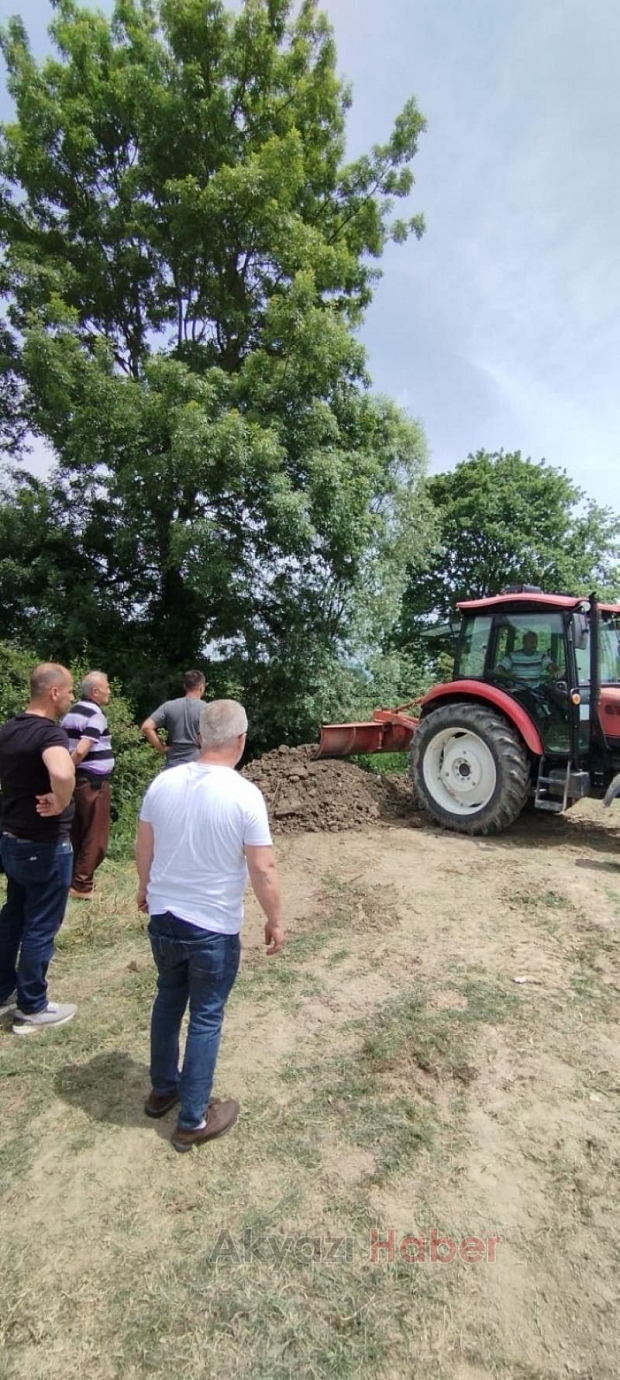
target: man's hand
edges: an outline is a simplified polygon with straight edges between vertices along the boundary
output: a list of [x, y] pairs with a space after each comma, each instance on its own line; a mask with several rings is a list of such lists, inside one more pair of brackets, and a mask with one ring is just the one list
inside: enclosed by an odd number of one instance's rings
[[245, 845], [245, 853], [251, 882], [257, 899], [266, 917], [264, 934], [267, 951], [266, 956], [271, 957], [280, 951], [284, 942], [284, 936], [280, 918], [282, 910], [277, 869], [272, 845]]
[[143, 913], [148, 913], [148, 908], [146, 896], [148, 883], [154, 854], [154, 838], [153, 829], [150, 823], [140, 819], [138, 826], [136, 841], [135, 856], [138, 878], [137, 906], [139, 911]]
[[167, 746], [163, 743], [158, 734], [156, 726], [152, 718], [150, 717], [145, 720], [141, 726], [141, 731], [143, 735], [155, 750], [161, 754], [165, 754], [168, 750]]
[[265, 943], [267, 947], [266, 954], [267, 958], [273, 956], [282, 949], [284, 942], [284, 932], [280, 923], [266, 921], [264, 932]]
[[95, 746], [96, 740], [82, 735], [71, 755], [74, 766], [78, 767]]
[[41, 816], [47, 817], [60, 815], [65, 807], [59, 801], [53, 792], [47, 793], [36, 796], [36, 812]]
[[43, 815], [58, 815], [68, 806], [73, 795], [75, 784], [75, 767], [68, 748], [57, 746], [45, 748], [42, 754], [43, 762], [49, 774], [51, 791], [42, 793], [37, 798], [39, 802], [47, 801], [41, 810], [36, 806], [38, 812]]

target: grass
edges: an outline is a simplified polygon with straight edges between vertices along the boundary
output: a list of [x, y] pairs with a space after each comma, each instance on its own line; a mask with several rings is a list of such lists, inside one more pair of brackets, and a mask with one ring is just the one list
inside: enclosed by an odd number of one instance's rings
[[408, 752], [386, 752], [384, 753], [368, 753], [355, 755], [349, 760], [375, 774], [388, 775], [407, 775], [409, 761]]
[[408, 993], [376, 1008], [371, 1018], [349, 1022], [342, 1033], [348, 1037], [349, 1047], [322, 1060], [322, 1084], [313, 1086], [311, 1066], [292, 1061], [282, 1069], [282, 1078], [292, 1086], [310, 1089], [298, 1108], [299, 1121], [314, 1125], [317, 1135], [336, 1112], [339, 1134], [348, 1144], [370, 1151], [374, 1164], [366, 1180], [378, 1185], [411, 1168], [421, 1150], [437, 1153], [437, 1140], [444, 1124], [435, 1101], [435, 1084], [446, 1097], [455, 1128], [463, 1112], [463, 1092], [478, 1076], [472, 1061], [480, 1026], [517, 1019], [528, 1000], [505, 988], [465, 976], [461, 985], [453, 982], [453, 990], [465, 999], [463, 1009], [434, 1010], [420, 990], [413, 996]]
[[[365, 1151], [375, 1163], [374, 1183], [397, 1173], [433, 1144], [434, 1112], [391, 1088], [382, 1089], [380, 1046], [367, 1034], [361, 1057], [330, 1054], [319, 1037], [314, 1066], [298, 1059], [271, 1091], [245, 1097], [240, 1133], [207, 1161], [173, 1162], [158, 1127], [143, 1127], [139, 1100], [146, 1083], [148, 1016], [153, 980], [146, 956], [142, 921], [132, 911], [132, 869], [107, 866], [98, 902], [71, 905], [54, 968], [58, 984], [82, 983], [80, 1020], [46, 1043], [2, 1040], [13, 1097], [2, 1133], [2, 1163], [12, 1203], [22, 1201], [23, 1187], [37, 1182], [40, 1141], [24, 1141], [19, 1109], [26, 1097], [29, 1121], [61, 1138], [51, 1169], [54, 1191], [48, 1209], [35, 1214], [43, 1246], [33, 1273], [28, 1235], [13, 1232], [11, 1256], [1, 1282], [4, 1345], [14, 1376], [52, 1374], [52, 1358], [60, 1352], [98, 1376], [166, 1375], [181, 1365], [203, 1372], [204, 1356], [216, 1347], [218, 1376], [246, 1373], [275, 1380], [293, 1375], [351, 1377], [388, 1367], [397, 1336], [407, 1336], [444, 1286], [397, 1263], [389, 1271], [369, 1267], [370, 1230], [378, 1219], [363, 1183], [350, 1192], [340, 1183], [312, 1188], [334, 1136], [353, 1153]], [[273, 1008], [316, 993], [322, 985], [306, 969], [332, 947], [336, 960], [345, 961], [341, 934], [359, 918], [359, 889], [340, 889], [327, 879], [318, 899], [316, 930], [293, 937], [285, 963], [246, 968], [235, 992], [241, 1015], [246, 1000]], [[129, 1134], [154, 1146], [146, 1181], [140, 1181], [145, 1158], [114, 1160], [116, 1142]], [[391, 1048], [405, 1011], [400, 1005], [376, 1017], [376, 1040]], [[267, 1192], [251, 1190], [247, 1178], [258, 1165]], [[73, 1247], [83, 1257], [78, 1276], [69, 1263]], [[57, 1268], [56, 1251], [69, 1273]], [[364, 1033], [354, 1022], [353, 1040]], [[114, 1183], [112, 1198], [101, 1186]]]
[[[565, 1257], [553, 1255], [554, 1232], [571, 1260], [571, 1226], [594, 1233], [599, 1271], [607, 1236], [600, 1212], [610, 1212], [617, 1155], [605, 1122], [590, 1131], [591, 1149], [568, 1139], [574, 1118], [595, 1119], [599, 1103], [580, 1107], [592, 1090], [608, 1104], [619, 1084], [602, 1066], [597, 1041], [611, 1013], [599, 963], [617, 958], [609, 933], [580, 930], [563, 952], [566, 984], [551, 1002], [459, 946], [458, 927], [438, 917], [433, 941], [452, 945], [438, 977], [425, 968], [413, 978], [397, 965], [413, 943], [396, 896], [369, 873], [347, 882], [333, 873], [320, 877], [308, 914], [276, 963], [250, 949], [227, 1012], [217, 1091], [240, 1088], [242, 1109], [236, 1132], [202, 1153], [176, 1158], [168, 1145], [173, 1118], [147, 1124], [140, 1108], [148, 1082], [148, 1030], [154, 976], [130, 864], [107, 863], [100, 871], [101, 893], [89, 905], [71, 902], [53, 966], [54, 991], [81, 1004], [78, 1021], [46, 1039], [19, 1042], [0, 1030], [0, 1054], [5, 1082], [0, 1144], [8, 1249], [0, 1276], [0, 1375], [10, 1380], [52, 1380], [59, 1372], [102, 1380], [161, 1380], [182, 1369], [221, 1380], [252, 1374], [255, 1380], [352, 1380], [408, 1374], [418, 1380], [561, 1380], [561, 1353], [536, 1367], [530, 1348], [530, 1304], [514, 1323], [505, 1313], [513, 1285], [496, 1295], [502, 1275], [458, 1261], [448, 1267], [412, 1265], [400, 1256], [397, 1244], [407, 1232], [492, 1233], [504, 1207], [501, 1194], [516, 1185], [534, 1216], [509, 1224], [507, 1251], [522, 1251], [515, 1268], [534, 1278], [544, 1249], [546, 1289]], [[543, 1059], [549, 1047], [574, 1059], [575, 1084], [554, 1121], [557, 1092], [543, 1081]], [[382, 975], [374, 922], [379, 906], [389, 941], [391, 996], [371, 984]], [[543, 944], [551, 942], [541, 916], [522, 898], [517, 921]], [[371, 1259], [371, 1232], [382, 1238], [395, 1230], [394, 1259]], [[563, 1275], [552, 1308], [574, 1309], [570, 1275]], [[600, 1336], [596, 1380], [607, 1380], [604, 1319]], [[525, 1080], [504, 1092], [502, 1059]], [[548, 892], [542, 916], [561, 912], [560, 893]], [[478, 1145], [473, 1128], [481, 1120], [489, 1141]], [[542, 1123], [533, 1122], [539, 1096], [546, 1099]]]
[[576, 996], [592, 1004], [597, 1015], [611, 1015], [618, 1005], [617, 989], [605, 985], [602, 979], [606, 966], [606, 960], [611, 960], [614, 969], [620, 956], [620, 941], [616, 935], [607, 933], [596, 927], [582, 931], [579, 944], [573, 951], [573, 968], [571, 976], [571, 987]]

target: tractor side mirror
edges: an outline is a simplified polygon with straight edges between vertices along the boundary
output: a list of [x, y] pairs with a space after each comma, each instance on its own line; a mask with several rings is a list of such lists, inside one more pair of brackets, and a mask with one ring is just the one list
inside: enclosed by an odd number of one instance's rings
[[574, 643], [576, 650], [585, 651], [588, 649], [590, 631], [588, 618], [585, 614], [577, 612], [573, 615], [574, 638]]

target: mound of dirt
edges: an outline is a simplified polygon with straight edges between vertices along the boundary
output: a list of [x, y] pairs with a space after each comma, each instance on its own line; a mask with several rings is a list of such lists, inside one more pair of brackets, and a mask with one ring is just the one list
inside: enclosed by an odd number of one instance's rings
[[331, 759], [316, 760], [316, 747], [311, 744], [292, 748], [282, 746], [247, 765], [241, 773], [257, 785], [265, 796], [274, 832], [333, 831], [361, 828], [372, 822], [391, 822], [399, 818], [409, 818], [413, 825], [419, 818], [407, 776], [384, 776], [367, 771], [348, 761]]

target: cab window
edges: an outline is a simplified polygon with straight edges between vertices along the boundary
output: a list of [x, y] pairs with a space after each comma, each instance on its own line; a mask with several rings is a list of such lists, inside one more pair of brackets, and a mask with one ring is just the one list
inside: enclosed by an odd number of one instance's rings
[[603, 619], [601, 623], [600, 640], [600, 676], [601, 684], [620, 684], [620, 619]]
[[[603, 616], [600, 628], [600, 681], [602, 685], [620, 683], [620, 618]], [[579, 638], [575, 638], [575, 653], [578, 675], [578, 683], [583, 686], [590, 684], [590, 633], [589, 629]]]
[[563, 619], [559, 613], [520, 613], [512, 615], [500, 615], [497, 620], [492, 669], [502, 674], [528, 680], [564, 679], [566, 675], [566, 657]]
[[455, 676], [465, 678], [480, 678], [484, 677], [487, 650], [490, 638], [492, 625], [492, 616], [481, 615], [476, 617], [465, 618], [462, 627], [455, 669]]

